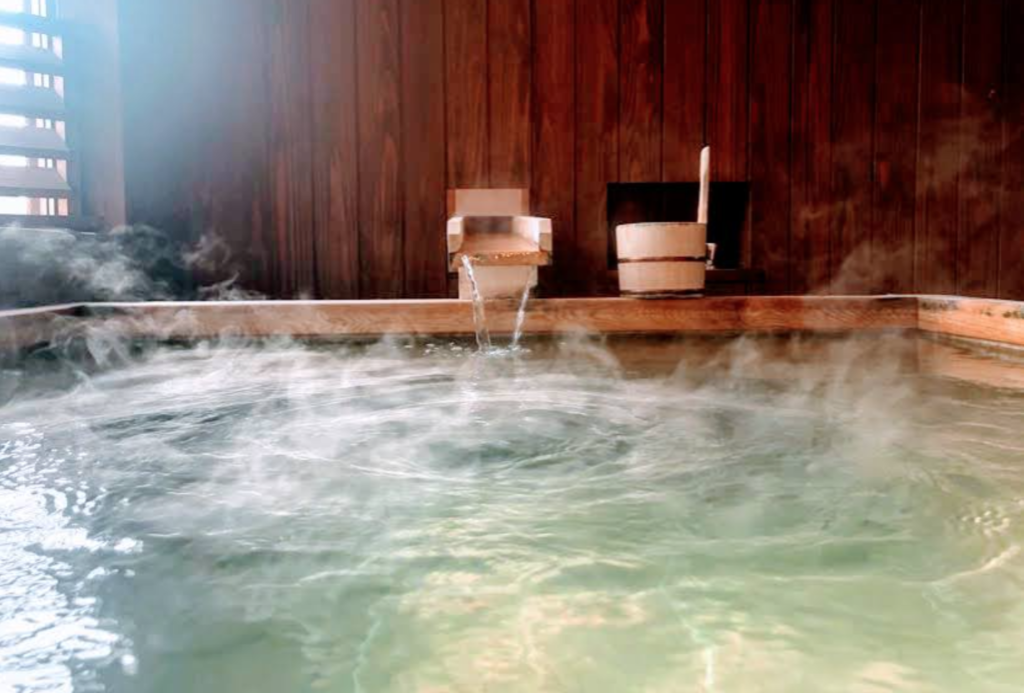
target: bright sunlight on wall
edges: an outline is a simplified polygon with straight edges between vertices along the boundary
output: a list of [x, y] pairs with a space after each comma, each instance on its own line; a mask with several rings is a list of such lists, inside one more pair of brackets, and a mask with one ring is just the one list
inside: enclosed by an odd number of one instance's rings
[[[55, 158], [39, 158], [48, 155], [48, 150], [36, 157], [35, 152], [41, 149], [39, 142], [45, 142], [52, 152], [55, 142], [60, 153], [66, 152], [64, 144], [65, 126], [63, 121], [4, 112], [0, 108], [0, 141], [16, 151], [0, 154], [0, 173], [6, 181], [13, 169], [57, 169], [66, 180], [66, 162]], [[67, 214], [66, 200], [8, 195], [0, 196], [0, 215]], [[59, 38], [24, 30], [16, 26], [4, 26], [0, 16], [0, 46], [26, 47], [34, 51], [51, 51], [59, 58], [62, 52], [62, 44]], [[14, 67], [1, 67], [0, 72], [0, 88], [11, 87], [19, 88], [52, 89], [62, 96], [63, 83], [51, 75]], [[47, 17], [49, 8], [45, 0], [0, 0], [0, 15], [28, 14], [38, 17]], [[29, 180], [18, 174], [15, 179]], [[44, 132], [49, 139], [39, 139]], [[17, 149], [29, 150], [23, 153]]]

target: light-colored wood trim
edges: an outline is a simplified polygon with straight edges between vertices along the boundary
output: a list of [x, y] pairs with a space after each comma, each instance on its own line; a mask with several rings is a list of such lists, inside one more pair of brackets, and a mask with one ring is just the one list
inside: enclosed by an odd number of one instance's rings
[[[387, 334], [470, 334], [474, 332], [472, 307], [469, 302], [448, 300], [297, 302], [293, 301], [84, 304], [78, 310], [91, 325], [113, 328], [129, 336], [162, 339], [206, 338], [221, 335], [241, 335], [257, 337], [292, 335], [301, 337], [372, 336]], [[603, 333], [638, 333], [778, 331], [821, 331], [826, 332], [898, 328], [911, 329], [916, 325], [916, 301], [912, 298], [887, 299], [830, 297], [719, 297], [687, 300], [611, 298], [538, 300], [531, 302], [525, 325], [526, 332], [545, 334], [585, 331]], [[489, 303], [487, 314], [492, 332], [511, 332], [517, 308], [514, 301]]]
[[448, 217], [459, 216], [463, 217], [476, 216], [480, 217], [503, 216], [511, 217], [516, 216], [528, 216], [530, 212], [530, 194], [528, 189], [449, 189], [447, 197]]
[[465, 239], [465, 217], [452, 217], [447, 221], [446, 232], [447, 246], [449, 255], [454, 254], [461, 250], [463, 244]]
[[1024, 347], [1024, 302], [937, 296], [920, 296], [918, 300], [919, 311], [918, 328], [925, 332]]
[[[931, 333], [1024, 347], [1024, 303], [949, 297], [892, 296], [888, 297], [713, 297], [697, 299], [633, 299], [625, 298], [547, 299], [531, 301], [525, 327], [528, 333], [549, 334], [582, 331], [600, 333], [724, 333], [801, 331], [834, 333], [892, 329], [919, 329]], [[473, 306], [466, 301], [434, 300], [430, 301], [219, 302], [88, 304], [0, 312], [0, 351], [25, 348], [49, 342], [82, 326], [111, 328], [131, 337], [158, 339], [211, 338], [219, 335], [320, 337], [377, 336], [385, 334], [466, 335], [473, 334]], [[488, 303], [488, 325], [497, 333], [512, 331], [517, 306], [513, 300]]]
[[73, 324], [79, 322], [76, 318], [84, 312], [84, 305], [61, 305], [38, 308], [0, 311], [0, 354], [7, 352], [15, 352], [42, 345], [51, 344]]
[[536, 246], [539, 250], [550, 255], [553, 250], [552, 225], [551, 219], [541, 217], [525, 216], [517, 216], [512, 218], [512, 232]]

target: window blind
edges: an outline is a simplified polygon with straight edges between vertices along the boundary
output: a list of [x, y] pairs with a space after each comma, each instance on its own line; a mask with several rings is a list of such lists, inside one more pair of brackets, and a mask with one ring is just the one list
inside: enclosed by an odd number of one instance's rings
[[57, 0], [0, 0], [0, 220], [15, 217], [66, 217], [74, 213], [74, 190], [70, 183], [69, 170], [73, 163], [72, 151], [68, 144], [68, 121], [65, 109], [64, 92], [63, 30], [59, 17]]

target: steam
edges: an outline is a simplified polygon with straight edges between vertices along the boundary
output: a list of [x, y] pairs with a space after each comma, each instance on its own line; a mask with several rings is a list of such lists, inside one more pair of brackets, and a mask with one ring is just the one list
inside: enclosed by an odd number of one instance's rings
[[[30, 388], [5, 408], [0, 431], [0, 455], [19, 454], [17, 474], [51, 495], [76, 497], [58, 539], [76, 526], [92, 529], [70, 572], [104, 566], [115, 574], [73, 583], [76, 597], [102, 590], [103, 599], [83, 614], [126, 636], [103, 651], [110, 668], [130, 656], [145, 678], [168, 649], [180, 666], [219, 690], [260, 689], [260, 675], [291, 691], [313, 679], [327, 688], [383, 689], [398, 679], [407, 688], [555, 687], [568, 678], [593, 691], [635, 683], [653, 691], [712, 680], [724, 690], [746, 690], [764, 677], [800, 675], [792, 684], [888, 677], [941, 689], [948, 676], [979, 676], [1011, 655], [1023, 621], [1019, 601], [978, 606], [978, 594], [1009, 594], [1024, 570], [1017, 546], [1024, 516], [1014, 440], [1024, 420], [1013, 396], [936, 386], [915, 378], [916, 344], [898, 335], [864, 338], [620, 339], [581, 334], [530, 342], [530, 349], [498, 358], [476, 354], [471, 341], [401, 339], [324, 346], [277, 339], [256, 344], [225, 337], [191, 346], [134, 348], [101, 331], [86, 339], [93, 360], [119, 361], [119, 368], [80, 374], [62, 387]], [[208, 663], [227, 651], [237, 663], [229, 675]]]
[[[324, 690], [561, 688], [673, 690], [702, 685], [745, 691], [773, 679], [789, 690], [842, 683], [967, 690], [1019, 661], [1024, 510], [1019, 433], [1024, 424], [1019, 395], [936, 383], [916, 376], [917, 344], [901, 335], [846, 338], [617, 339], [575, 333], [486, 357], [466, 341], [389, 337], [378, 342], [325, 345], [225, 336], [188, 345], [138, 344], [99, 321], [0, 371], [0, 508], [17, 532], [3, 533], [4, 555], [17, 556], [0, 574], [31, 598], [2, 613], [13, 626], [0, 637], [0, 667], [24, 666], [19, 685], [27, 691], [55, 689], [76, 677], [96, 689], [131, 690], [172, 652], [182, 680], [201, 680], [212, 690], [301, 690], [311, 682]], [[86, 300], [249, 299], [231, 245], [212, 233], [188, 248], [144, 226], [100, 236], [14, 229], [0, 230], [0, 301], [9, 306]], [[871, 248], [851, 254], [826, 291], [844, 292], [875, 277]], [[41, 649], [32, 608], [60, 625], [58, 655]], [[217, 278], [206, 288], [192, 285], [191, 274]]]
[[[192, 247], [149, 226], [125, 226], [103, 234], [77, 232], [59, 229], [27, 229], [16, 226], [0, 227], [0, 309], [85, 302], [191, 300], [256, 300], [262, 295], [237, 286], [241, 269], [231, 247], [216, 233], [207, 233]], [[195, 276], [223, 277], [206, 286], [195, 286]]]
[[[849, 198], [806, 202], [795, 210], [793, 226], [812, 226], [809, 232], [821, 235], [821, 260], [828, 268], [821, 276], [812, 278], [810, 293], [819, 295], [874, 294], [891, 292], [895, 286], [903, 287], [903, 293], [923, 293], [930, 289], [916, 284], [921, 267], [915, 267], [915, 244], [924, 243], [924, 233], [914, 207], [926, 196], [939, 201], [950, 199], [955, 195], [970, 196], [971, 203], [989, 196], [989, 201], [980, 208], [990, 216], [979, 218], [977, 209], [966, 220], [959, 209], [952, 209], [950, 217], [931, 221], [932, 225], [947, 225], [942, 233], [954, 246], [964, 238], [975, 238], [974, 242], [997, 243], [996, 237], [978, 241], [972, 229], [964, 229], [959, 233], [949, 233], [949, 225], [972, 224], [991, 224], [999, 204], [1001, 167], [997, 161], [1019, 148], [1024, 135], [1024, 126], [1011, 129], [996, 116], [992, 100], [996, 95], [972, 93], [956, 83], [944, 87], [952, 95], [958, 92], [962, 103], [957, 116], [928, 122], [918, 136], [904, 142], [903, 147], [922, 147], [921, 152], [903, 150], [902, 155], [910, 154], [915, 162], [912, 180], [893, 180], [891, 185], [909, 191], [911, 208], [900, 210], [915, 217], [904, 231], [909, 236], [900, 247], [887, 247], [876, 238], [878, 219], [871, 187], [878, 184], [874, 177], [897, 175], [877, 167], [868, 180], [855, 182], [864, 188]], [[872, 161], [875, 153], [872, 145], [839, 141], [832, 143], [834, 159]], [[837, 223], [841, 222], [843, 228], [855, 241], [844, 250], [829, 246]], [[956, 257], [966, 252], [963, 248], [952, 247], [937, 261], [953, 263], [944, 269], [952, 278], [957, 272]]]

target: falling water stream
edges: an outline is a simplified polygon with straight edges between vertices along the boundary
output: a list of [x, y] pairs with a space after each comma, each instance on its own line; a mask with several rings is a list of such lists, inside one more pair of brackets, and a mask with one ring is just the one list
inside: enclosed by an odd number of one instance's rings
[[514, 351], [518, 349], [522, 337], [528, 303], [529, 301], [531, 287], [528, 281], [524, 287], [518, 307], [512, 341], [510, 349]]
[[[494, 350], [493, 344], [487, 323], [485, 301], [479, 287], [471, 259], [467, 256], [463, 256], [462, 260], [472, 291], [474, 326], [477, 343], [481, 352], [490, 352]], [[511, 344], [508, 350], [516, 351], [522, 338], [531, 287], [528, 281], [524, 287], [518, 303]]]
[[492, 343], [487, 325], [485, 304], [476, 279], [471, 259], [467, 256], [462, 256], [462, 263], [471, 286], [472, 292], [475, 334], [478, 346], [481, 351], [489, 351], [492, 347]]

